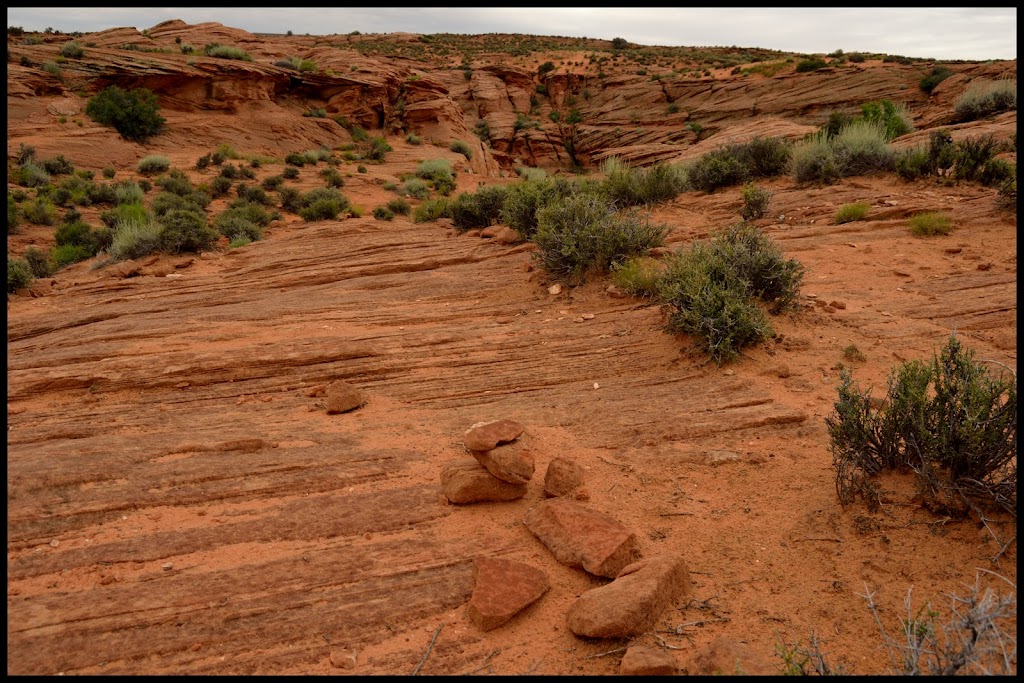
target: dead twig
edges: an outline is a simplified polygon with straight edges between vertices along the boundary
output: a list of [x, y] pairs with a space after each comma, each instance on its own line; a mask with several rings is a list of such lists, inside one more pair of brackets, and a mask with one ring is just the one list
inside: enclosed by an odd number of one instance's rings
[[626, 650], [628, 646], [624, 646], [619, 648], [596, 654], [584, 657], [584, 659], [591, 659], [598, 658], [624, 651]]
[[489, 661], [501, 652], [501, 649], [495, 649], [484, 659], [481, 665], [477, 668], [462, 675], [472, 675], [477, 673], [489, 667]]
[[682, 647], [669, 645], [661, 636], [654, 632], [651, 632], [655, 639], [657, 639], [663, 648], [674, 650], [678, 650], [687, 649]]
[[802, 537], [804, 538], [795, 539], [794, 542], [815, 541], [823, 541], [841, 543], [844, 541], [840, 538], [830, 537]]
[[529, 675], [534, 673], [544, 661], [544, 658], [541, 658], [531, 665], [531, 667], [525, 671], [522, 675]]
[[438, 625], [435, 631], [428, 647], [422, 658], [411, 675], [417, 675], [429, 656], [429, 655], [433, 648], [439, 633], [443, 627], [443, 623]]
[[662, 517], [679, 516], [693, 516], [694, 513], [688, 512], [671, 512], [667, 513], [661, 513], [658, 515]]

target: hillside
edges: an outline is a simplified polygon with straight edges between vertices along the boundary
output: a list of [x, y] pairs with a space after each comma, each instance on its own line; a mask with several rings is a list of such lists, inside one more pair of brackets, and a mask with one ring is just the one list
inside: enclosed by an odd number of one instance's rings
[[[537, 265], [537, 246], [498, 226], [461, 230], [450, 218], [414, 223], [414, 212], [439, 196], [405, 198], [413, 213], [379, 221], [372, 212], [397, 198], [424, 161], [445, 160], [455, 171], [452, 197], [484, 187], [517, 185], [520, 167], [542, 169], [549, 178], [601, 178], [601, 163], [615, 156], [639, 169], [686, 164], [724, 146], [766, 137], [798, 142], [838, 112], [856, 116], [866, 102], [889, 100], [906, 105], [915, 129], [891, 142], [898, 151], [925, 145], [940, 128], [958, 143], [991, 134], [1000, 160], [1015, 164], [1016, 109], [957, 123], [954, 108], [970, 84], [1016, 77], [1016, 61], [935, 63], [881, 55], [826, 55], [821, 69], [797, 71], [807, 56], [750, 48], [659, 48], [592, 39], [497, 35], [258, 35], [222, 25], [168, 21], [143, 31], [121, 27], [84, 35], [8, 33], [8, 193], [19, 193], [17, 228], [8, 225], [8, 260], [54, 249], [58, 227], [24, 218], [41, 187], [25, 185], [24, 158], [63, 158], [101, 184], [148, 180], [150, 206], [167, 177], [140, 174], [139, 161], [156, 155], [206, 190], [233, 164], [255, 187], [296, 168], [270, 195], [275, 216], [251, 244], [220, 236], [209, 250], [113, 260], [102, 250], [8, 295], [8, 674], [615, 674], [629, 646], [646, 646], [682, 674], [780, 672], [780, 646], [807, 646], [813, 633], [828, 658], [859, 674], [883, 674], [891, 662], [864, 593], [872, 593], [882, 624], [898, 638], [905, 597], [947, 613], [947, 594], [1016, 586], [1015, 516], [995, 511], [958, 516], [929, 507], [909, 471], [878, 476], [880, 508], [838, 500], [828, 428], [843, 367], [880, 398], [891, 370], [906, 360], [929, 360], [953, 332], [994, 370], [1016, 370], [1016, 215], [994, 184], [930, 176], [907, 180], [892, 172], [853, 175], [829, 184], [797, 182], [790, 173], [757, 180], [771, 195], [770, 209], [755, 225], [805, 269], [798, 307], [770, 318], [774, 334], [721, 365], [707, 360], [692, 335], [667, 333], [667, 306], [621, 293], [605, 274], [572, 282]], [[577, 465], [585, 491], [574, 502], [622, 523], [645, 559], [684, 558], [690, 587], [673, 595], [652, 626], [631, 637], [582, 637], [566, 620], [581, 594], [623, 581], [562, 563], [523, 521], [542, 505], [548, 466], [563, 459]], [[512, 501], [455, 504], [441, 472], [467, 458], [466, 432], [477, 423], [508, 419], [526, 430], [492, 450], [533, 468], [526, 490]], [[688, 189], [644, 208], [668, 228], [660, 259], [739, 221], [741, 184], [708, 192]], [[489, 558], [540, 569], [548, 586], [541, 598], [497, 628], [485, 630], [467, 608]], [[110, 86], [152, 91], [165, 121], [162, 132], [135, 143], [85, 114], [90, 99]], [[310, 220], [285, 206], [283, 186], [307, 194], [336, 177], [349, 206], [332, 219]], [[950, 234], [917, 237], [907, 222], [930, 210], [950, 217]], [[99, 228], [110, 203], [66, 199], [84, 223]], [[355, 410], [328, 412], [339, 381], [360, 391]], [[519, 578], [492, 569], [497, 600], [514, 600]], [[204, 214], [213, 226], [239, 191], [208, 197]], [[249, 60], [205, 56], [211, 43], [240, 49]], [[863, 202], [864, 219], [836, 224], [836, 211]], [[928, 95], [919, 83], [938, 66], [950, 72]], [[60, 55], [71, 40], [84, 49], [79, 58]], [[390, 150], [369, 158], [378, 137]], [[311, 152], [301, 168], [284, 159]], [[220, 150], [222, 164], [196, 161]]]

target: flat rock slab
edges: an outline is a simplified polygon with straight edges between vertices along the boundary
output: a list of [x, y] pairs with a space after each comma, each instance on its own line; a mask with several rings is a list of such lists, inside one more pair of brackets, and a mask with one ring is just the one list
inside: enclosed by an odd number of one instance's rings
[[534, 457], [530, 451], [516, 444], [501, 445], [486, 451], [471, 451], [473, 457], [494, 476], [514, 484], [526, 484], [532, 478], [535, 468]]
[[337, 414], [351, 411], [364, 405], [367, 401], [364, 393], [356, 387], [342, 380], [338, 380], [330, 384], [327, 389], [325, 403], [327, 414]]
[[725, 636], [719, 636], [694, 657], [690, 671], [696, 675], [734, 676], [739, 675], [777, 675], [778, 671], [769, 660], [753, 650], [747, 645]]
[[593, 510], [568, 500], [556, 498], [541, 502], [529, 510], [524, 519], [525, 525], [552, 553], [560, 563], [574, 567], [580, 567], [594, 575], [614, 578], [627, 566], [637, 561], [642, 556], [637, 535], [607, 514]]
[[451, 503], [462, 504], [485, 502], [503, 502], [515, 500], [523, 497], [527, 490], [526, 484], [515, 484], [496, 478], [474, 459], [468, 458], [448, 462], [442, 467], [441, 478], [444, 494]]
[[464, 446], [471, 451], [487, 451], [495, 448], [498, 444], [512, 441], [519, 437], [526, 429], [523, 425], [513, 420], [504, 419], [495, 421], [475, 424], [464, 434]]
[[664, 675], [675, 675], [677, 668], [675, 657], [668, 651], [648, 646], [636, 645], [627, 649], [620, 663], [620, 675], [645, 675], [649, 676]]
[[577, 497], [583, 484], [583, 468], [574, 461], [563, 456], [557, 456], [549, 462], [546, 472], [544, 483], [544, 493], [549, 496]]
[[687, 565], [681, 556], [664, 556], [640, 561], [625, 568], [613, 582], [585, 593], [570, 607], [567, 616], [568, 626], [573, 633], [579, 636], [607, 638], [628, 637], [645, 633], [654, 627], [664, 610], [679, 598], [692, 590]]
[[475, 587], [468, 606], [468, 616], [473, 623], [486, 632], [499, 627], [541, 597], [550, 588], [547, 576], [543, 571], [525, 563], [499, 558], [476, 558], [474, 565]]

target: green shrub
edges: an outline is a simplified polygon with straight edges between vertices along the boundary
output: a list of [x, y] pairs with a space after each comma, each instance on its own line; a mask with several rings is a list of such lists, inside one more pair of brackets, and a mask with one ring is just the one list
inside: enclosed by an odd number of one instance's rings
[[993, 135], [989, 134], [967, 137], [955, 143], [955, 162], [954, 173], [956, 180], [979, 181], [989, 161], [990, 162], [998, 151], [999, 146]]
[[251, 56], [248, 55], [243, 49], [231, 46], [227, 46], [215, 43], [209, 43], [204, 48], [204, 54], [207, 56], [226, 59], [230, 59], [246, 61], [253, 61]]
[[834, 412], [826, 418], [840, 503], [846, 505], [860, 496], [866, 499], [871, 509], [878, 509], [880, 488], [871, 480], [885, 470], [913, 470], [921, 482], [919, 490], [935, 509], [962, 517], [973, 507], [969, 500], [978, 499], [1016, 514], [1016, 380], [1012, 373], [992, 373], [962, 345], [955, 332], [929, 364], [916, 360], [903, 363], [890, 373], [886, 400], [876, 409], [867, 391], [862, 393], [854, 384], [850, 372], [843, 370]]
[[252, 243], [252, 240], [247, 237], [243, 236], [239, 236], [232, 239], [229, 243], [229, 248], [234, 249], [242, 247]]
[[736, 157], [732, 148], [728, 147], [722, 147], [705, 154], [688, 164], [686, 168], [689, 185], [694, 189], [710, 193], [720, 188], [737, 184], [745, 181], [748, 177], [745, 167]]
[[249, 218], [244, 210], [228, 209], [217, 216], [214, 220], [215, 225], [218, 231], [232, 241], [243, 238], [249, 242], [262, 240], [264, 227]]
[[54, 76], [59, 80], [63, 79], [62, 78], [62, 70], [58, 64], [54, 62], [47, 61], [43, 63], [43, 70], [48, 73]]
[[400, 190], [403, 195], [412, 197], [416, 199], [424, 199], [429, 195], [430, 189], [428, 185], [425, 181], [418, 178], [410, 178], [404, 182]]
[[932, 173], [928, 150], [923, 145], [895, 152], [894, 163], [895, 171], [903, 180], [911, 181], [926, 177]]
[[28, 263], [34, 277], [37, 278], [43, 278], [50, 277], [54, 271], [54, 267], [48, 255], [42, 251], [34, 247], [28, 247], [24, 254], [24, 260]]
[[85, 248], [88, 252], [87, 257], [93, 256], [98, 250], [98, 245], [92, 229], [88, 224], [80, 220], [65, 221], [59, 226], [55, 232], [55, 241], [58, 246], [73, 246]]
[[289, 166], [284, 168], [282, 172], [282, 178], [290, 180], [294, 180], [299, 178], [299, 170], [293, 166]]
[[686, 175], [681, 167], [660, 162], [648, 168], [630, 168], [618, 158], [612, 156], [602, 166], [602, 171], [606, 176], [601, 186], [602, 192], [618, 207], [626, 207], [666, 201], [675, 197], [687, 187]]
[[154, 175], [168, 171], [170, 167], [170, 161], [167, 156], [157, 155], [150, 155], [141, 159], [138, 163], [136, 167], [137, 172], [143, 175]]
[[423, 143], [420, 137], [412, 133], [407, 136], [406, 140], [409, 144], [414, 145], [419, 145]]
[[380, 220], [384, 220], [389, 221], [393, 220], [394, 216], [394, 212], [385, 206], [377, 206], [373, 211], [373, 215], [375, 219]]
[[659, 260], [649, 257], [641, 256], [631, 258], [624, 262], [613, 267], [611, 273], [612, 282], [623, 292], [632, 296], [651, 299], [658, 299], [662, 275], [665, 269], [663, 264]]
[[452, 204], [450, 210], [454, 228], [463, 232], [470, 229], [488, 227], [494, 221], [500, 218], [507, 190], [504, 186], [496, 185], [479, 188], [476, 193], [460, 193]]
[[945, 66], [935, 66], [930, 72], [919, 81], [919, 87], [926, 94], [931, 95], [934, 89], [944, 80], [953, 75], [953, 72]]
[[282, 209], [296, 214], [303, 206], [301, 192], [295, 188], [286, 186], [279, 189], [280, 205]]
[[369, 161], [381, 162], [385, 160], [387, 153], [393, 151], [393, 148], [389, 145], [384, 137], [375, 137], [370, 143], [368, 148], [364, 154], [364, 158]]
[[86, 260], [95, 255], [89, 246], [67, 244], [65, 245], [56, 245], [51, 249], [50, 258], [55, 270], [60, 270], [69, 265]]
[[304, 166], [307, 162], [305, 154], [296, 152], [290, 152], [285, 157], [285, 163], [291, 166], [298, 167]]
[[993, 81], [986, 81], [978, 79], [971, 82], [965, 91], [956, 101], [954, 105], [954, 116], [956, 122], [962, 122], [971, 121], [1007, 111], [1016, 111], [1016, 79], [1000, 79]]
[[473, 155], [472, 150], [467, 143], [461, 140], [454, 140], [450, 146], [450, 150], [463, 155], [467, 160], [471, 160]]
[[7, 198], [7, 234], [16, 234], [20, 223], [19, 212], [17, 205], [17, 201], [13, 194], [9, 192]]
[[109, 211], [104, 211], [100, 216], [100, 220], [110, 229], [116, 231], [117, 227], [121, 222], [130, 220], [141, 221], [149, 221], [149, 214], [145, 207], [140, 204], [126, 204], [117, 206]]
[[143, 214], [142, 216], [126, 216], [118, 220], [113, 230], [113, 237], [108, 254], [116, 261], [139, 258], [151, 254], [160, 250], [161, 244], [160, 238], [162, 227], [160, 223], [150, 219]]
[[817, 58], [810, 58], [799, 61], [794, 69], [798, 73], [812, 72], [827, 67], [828, 65], [823, 59]]
[[339, 191], [333, 188], [317, 188], [304, 195], [302, 200], [303, 205], [298, 214], [306, 221], [327, 220], [332, 220], [349, 207], [348, 199]]
[[43, 160], [41, 163], [43, 169], [50, 175], [68, 175], [74, 172], [74, 165], [62, 155]]
[[367, 168], [363, 165], [359, 165], [357, 168], [357, 172], [364, 174], [368, 172]]
[[861, 119], [879, 125], [883, 132], [883, 137], [886, 142], [890, 141], [913, 130], [912, 117], [904, 104], [896, 104], [887, 99], [861, 104]]
[[115, 197], [115, 202], [117, 205], [128, 204], [141, 204], [144, 200], [145, 195], [139, 185], [133, 181], [128, 180], [120, 183], [114, 187]]
[[762, 218], [766, 215], [768, 206], [773, 193], [766, 189], [756, 186], [751, 183], [746, 183], [741, 192], [743, 203], [739, 212], [741, 216], [744, 220], [753, 220]]
[[574, 194], [561, 202], [549, 204], [537, 211], [538, 227], [533, 239], [538, 248], [535, 257], [541, 266], [551, 274], [564, 277], [573, 282], [583, 281], [589, 274], [606, 272], [615, 264], [621, 263], [630, 257], [646, 253], [651, 248], [662, 245], [668, 230], [667, 226], [653, 224], [636, 212], [616, 213], [609, 208], [605, 200], [594, 194]]
[[855, 221], [863, 220], [867, 215], [870, 207], [867, 202], [846, 203], [837, 210], [834, 221], [837, 225]]
[[929, 211], [916, 214], [909, 219], [908, 223], [914, 235], [921, 236], [948, 235], [953, 229], [953, 225], [951, 217], [946, 213], [938, 211]]
[[326, 118], [326, 110], [323, 108], [311, 108], [303, 113], [303, 117], [322, 118]]
[[825, 124], [820, 129], [828, 139], [835, 137], [840, 131], [854, 120], [854, 117], [844, 112], [838, 111], [831, 111], [828, 116]]
[[59, 53], [62, 57], [70, 59], [81, 59], [84, 55], [84, 49], [75, 42], [71, 41], [64, 44], [60, 49]]
[[261, 183], [261, 187], [267, 191], [277, 191], [282, 187], [284, 180], [283, 176], [279, 175], [266, 177]]
[[156, 96], [147, 89], [141, 88], [128, 91], [115, 86], [110, 86], [88, 100], [85, 113], [100, 124], [113, 126], [126, 140], [143, 141], [161, 132], [166, 120], [158, 114], [159, 107]]
[[8, 294], [13, 293], [18, 290], [28, 287], [34, 279], [30, 266], [24, 259], [8, 257], [7, 266], [7, 278]]
[[174, 254], [185, 252], [198, 252], [209, 250], [215, 244], [218, 237], [217, 232], [208, 226], [206, 216], [199, 211], [187, 208], [170, 210], [159, 219], [161, 227], [160, 234], [160, 245], [162, 250]]
[[104, 178], [111, 179], [115, 177], [116, 173], [116, 169], [112, 166], [107, 166], [102, 169], [102, 174]]
[[413, 214], [413, 223], [431, 222], [441, 218], [451, 218], [451, 209], [452, 201], [444, 197], [433, 199], [425, 201], [416, 208]]
[[387, 202], [386, 207], [395, 214], [400, 215], [408, 215], [411, 211], [411, 206], [408, 201], [400, 197], [397, 197]]
[[745, 143], [733, 143], [730, 147], [731, 152], [744, 168], [747, 177], [752, 179], [774, 177], [787, 172], [792, 154], [792, 145], [782, 137], [764, 137], [756, 136]]
[[858, 119], [842, 129], [839, 134], [829, 141], [836, 159], [841, 177], [857, 176], [878, 172], [892, 171], [895, 167], [895, 155], [886, 138], [887, 133], [882, 124], [874, 121]]
[[222, 176], [217, 176], [210, 180], [209, 186], [213, 197], [220, 197], [226, 194], [230, 189], [232, 185], [231, 180]]
[[45, 186], [50, 183], [51, 179], [50, 175], [39, 165], [32, 161], [26, 161], [17, 172], [17, 183], [23, 186], [32, 188]]
[[416, 177], [431, 181], [437, 191], [446, 196], [450, 194], [456, 187], [454, 171], [450, 163], [445, 159], [433, 159], [420, 162], [416, 170]]
[[30, 202], [25, 203], [22, 208], [22, 214], [28, 222], [39, 225], [53, 225], [57, 219], [57, 211], [55, 205], [47, 198], [38, 196]]
[[183, 197], [190, 195], [195, 190], [187, 176], [180, 170], [174, 168], [169, 174], [162, 176], [155, 181], [158, 186], [164, 191], [173, 193]]

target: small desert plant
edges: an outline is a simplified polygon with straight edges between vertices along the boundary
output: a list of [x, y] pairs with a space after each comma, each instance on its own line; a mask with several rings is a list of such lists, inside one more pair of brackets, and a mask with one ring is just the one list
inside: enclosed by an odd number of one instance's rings
[[116, 173], [116, 169], [112, 166], [107, 166], [102, 169], [102, 173], [103, 177], [107, 179], [111, 179], [115, 177]]
[[569, 196], [562, 202], [548, 204], [537, 212], [538, 227], [533, 239], [538, 248], [535, 258], [547, 272], [575, 282], [582, 281], [588, 274], [607, 272], [612, 266], [663, 244], [668, 230], [667, 226], [652, 223], [635, 211], [620, 213], [613, 211], [602, 197], [588, 193]]
[[373, 211], [373, 215], [375, 219], [389, 221], [393, 220], [395, 214], [392, 210], [385, 206], [378, 206]]
[[28, 287], [34, 279], [30, 265], [25, 259], [8, 257], [7, 266], [7, 280], [8, 294], [13, 293], [20, 289]]
[[733, 150], [727, 147], [721, 147], [703, 155], [686, 166], [687, 175], [690, 186], [694, 189], [710, 193], [719, 188], [738, 184], [745, 181], [748, 177], [744, 165], [736, 157]]
[[413, 223], [431, 222], [441, 218], [451, 218], [451, 209], [452, 201], [445, 197], [426, 200], [418, 206], [417, 206], [413, 213]]
[[467, 143], [461, 140], [454, 140], [449, 147], [451, 151], [461, 154], [466, 157], [467, 160], [471, 160], [473, 155], [472, 150]]
[[417, 178], [410, 178], [404, 182], [400, 189], [401, 193], [406, 196], [412, 197], [416, 199], [424, 199], [429, 195], [430, 189], [424, 180]]
[[117, 205], [128, 204], [140, 204], [143, 202], [145, 195], [139, 185], [133, 181], [125, 181], [116, 185], [114, 189], [115, 195], [115, 202]]
[[408, 201], [400, 197], [397, 197], [387, 202], [386, 207], [395, 214], [400, 215], [408, 215], [411, 211], [411, 206]]
[[230, 59], [246, 61], [252, 61], [252, 57], [247, 54], [243, 49], [231, 46], [227, 46], [215, 43], [209, 43], [204, 48], [204, 54], [207, 56], [226, 59]]
[[663, 202], [675, 197], [687, 187], [686, 175], [679, 166], [659, 163], [647, 168], [630, 168], [618, 158], [612, 156], [602, 166], [602, 172], [606, 175], [600, 190], [618, 207], [624, 207]]
[[849, 372], [843, 369], [834, 412], [826, 418], [840, 503], [846, 505], [859, 496], [866, 498], [870, 510], [878, 507], [878, 488], [871, 479], [885, 470], [912, 469], [919, 479], [921, 495], [936, 509], [951, 514], [965, 515], [980, 500], [1016, 515], [1016, 377], [1009, 372], [992, 372], [965, 347], [954, 332], [930, 363], [909, 360], [890, 373], [886, 398], [879, 409], [874, 407], [868, 393], [857, 389]]
[[12, 176], [17, 176], [17, 182], [24, 187], [43, 187], [49, 184], [51, 177], [41, 166], [33, 161], [26, 161]]
[[836, 224], [840, 224], [862, 220], [867, 216], [870, 206], [867, 202], [856, 202], [843, 205], [837, 210], [834, 221]]
[[455, 174], [450, 162], [445, 159], [432, 159], [420, 162], [415, 173], [416, 177], [431, 181], [437, 191], [446, 196], [456, 189]]
[[215, 244], [218, 237], [217, 232], [210, 228], [205, 215], [199, 211], [191, 209], [175, 209], [168, 212], [159, 219], [161, 225], [160, 238], [161, 249], [170, 253], [197, 252], [209, 250]]
[[73, 164], [62, 155], [57, 155], [56, 157], [45, 159], [40, 162], [44, 170], [51, 175], [67, 175], [73, 173], [74, 169]]
[[170, 167], [170, 161], [167, 156], [157, 155], [150, 155], [141, 159], [138, 163], [136, 167], [137, 172], [143, 175], [154, 175], [168, 171]]
[[993, 81], [983, 81], [979, 79], [972, 82], [954, 104], [954, 116], [957, 122], [971, 121], [1007, 111], [1016, 111], [1016, 79], [1001, 79]]
[[414, 145], [419, 145], [423, 143], [420, 137], [412, 133], [407, 136], [406, 140], [409, 144]]
[[827, 67], [828, 65], [823, 59], [815, 57], [802, 60], [797, 63], [795, 69], [796, 73], [802, 73], [815, 71]]
[[322, 108], [311, 108], [303, 113], [303, 117], [320, 118], [326, 118], [326, 109]]
[[766, 215], [769, 203], [774, 193], [764, 188], [756, 186], [751, 183], [747, 183], [743, 188], [741, 192], [743, 203], [739, 212], [741, 217], [746, 221], [762, 218]]
[[935, 66], [929, 73], [920, 80], [919, 85], [920, 89], [930, 96], [937, 85], [954, 74], [949, 68], [942, 66]]
[[161, 225], [155, 221], [144, 216], [119, 219], [114, 228], [112, 242], [108, 252], [115, 261], [138, 258], [159, 251], [161, 243], [160, 239]]
[[855, 344], [850, 344], [841, 351], [844, 359], [849, 362], [862, 362], [866, 361], [866, 357]]
[[299, 210], [299, 214], [305, 221], [312, 221], [334, 219], [349, 206], [348, 200], [341, 192], [334, 188], [316, 188], [303, 196], [303, 207]]
[[487, 227], [500, 217], [507, 191], [504, 186], [496, 185], [481, 188], [475, 193], [460, 193], [453, 202], [450, 209], [453, 226], [458, 230], [463, 232], [473, 228], [482, 228]]
[[869, 102], [861, 105], [861, 119], [879, 125], [882, 129], [885, 140], [890, 141], [913, 130], [912, 118], [906, 106], [901, 104], [896, 104], [886, 98], [882, 100]]
[[28, 222], [39, 225], [52, 225], [56, 222], [57, 216], [57, 211], [55, 205], [47, 197], [37, 197], [30, 202], [25, 203], [22, 208], [22, 214]]
[[953, 225], [951, 217], [946, 213], [939, 211], [928, 211], [915, 214], [907, 221], [914, 235], [921, 236], [948, 235], [953, 229]]
[[50, 277], [53, 273], [53, 266], [48, 255], [42, 251], [34, 247], [28, 247], [24, 254], [24, 259], [29, 265], [34, 277], [39, 278]]
[[298, 179], [300, 174], [298, 169], [294, 166], [289, 166], [284, 168], [282, 172], [282, 178], [292, 180]]
[[19, 211], [17, 205], [17, 200], [13, 194], [9, 192], [7, 196], [7, 234], [16, 234], [20, 222]]
[[339, 171], [334, 168], [328, 168], [321, 172], [321, 174], [327, 187], [340, 188], [344, 186], [344, 180]]
[[364, 152], [364, 158], [369, 161], [380, 162], [384, 161], [387, 153], [393, 151], [393, 148], [389, 145], [384, 137], [377, 137], [372, 139], [367, 150]]
[[116, 86], [110, 86], [88, 100], [85, 112], [88, 116], [99, 123], [114, 127], [124, 138], [135, 141], [144, 141], [151, 136], [158, 134], [163, 128], [166, 120], [158, 114], [159, 107], [156, 96], [147, 89], [124, 90]]
[[78, 43], [71, 41], [62, 46], [59, 53], [63, 57], [70, 59], [80, 59], [84, 54], [84, 50]]
[[220, 197], [226, 194], [230, 189], [232, 185], [231, 180], [223, 176], [217, 176], [210, 180], [209, 185], [210, 191], [213, 197]]
[[665, 268], [659, 260], [644, 256], [630, 258], [623, 263], [613, 267], [611, 273], [612, 282], [623, 292], [632, 296], [651, 299], [657, 299], [659, 294], [661, 278]]

